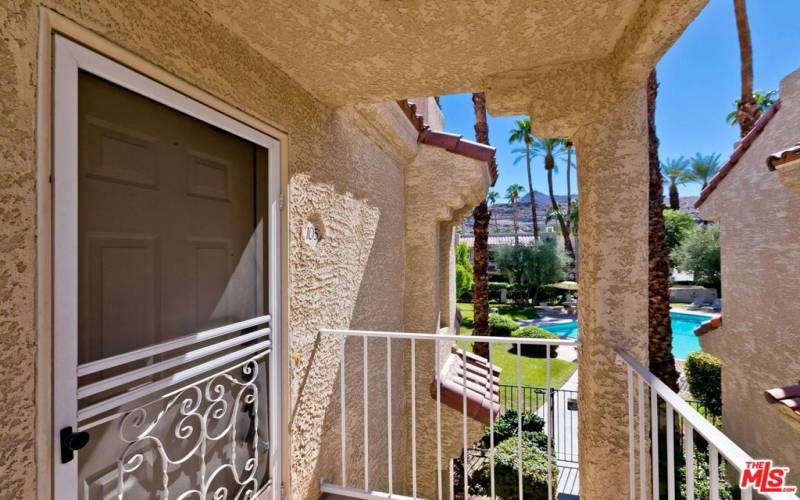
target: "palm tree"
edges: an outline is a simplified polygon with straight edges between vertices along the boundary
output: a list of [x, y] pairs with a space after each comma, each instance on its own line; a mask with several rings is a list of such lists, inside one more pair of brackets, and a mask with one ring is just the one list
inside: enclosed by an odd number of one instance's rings
[[[486, 200], [492, 208], [493, 208], [496, 203], [498, 195], [496, 191], [490, 189], [487, 194]], [[495, 228], [498, 229], [497, 220], [493, 217], [494, 215], [493, 210], [490, 211], [490, 217], [494, 218], [495, 224]]]
[[759, 111], [753, 95], [753, 58], [749, 25], [745, 0], [733, 0], [740, 50], [741, 72], [741, 96], [737, 104], [736, 118], [740, 126], [740, 134], [743, 138], [753, 127], [759, 115]]
[[512, 210], [512, 217], [514, 236], [515, 245], [519, 245], [518, 229], [517, 214], [516, 210], [517, 202], [523, 193], [524, 195], [525, 189], [522, 185], [514, 183], [509, 186], [506, 191], [506, 199], [510, 202]]
[[568, 138], [561, 139], [562, 140], [567, 153], [567, 170], [566, 174], [567, 192], [567, 228], [571, 229], [570, 215], [572, 210], [571, 189], [571, 180], [572, 158], [573, 142]]
[[698, 152], [690, 161], [689, 172], [691, 180], [701, 183], [704, 190], [710, 180], [710, 179], [714, 177], [721, 167], [720, 160], [720, 154], [712, 154], [704, 155]]
[[579, 202], [577, 199], [571, 206], [569, 211], [567, 214], [567, 218], [569, 222], [573, 234], [577, 237], [579, 230]]
[[556, 167], [554, 158], [562, 152], [563, 140], [558, 138], [540, 139], [535, 137], [532, 147], [534, 154], [539, 154], [544, 156], [544, 166], [547, 172], [548, 188], [551, 201], [551, 206], [554, 211], [560, 227], [564, 241], [564, 246], [567, 253], [574, 263], [575, 255], [567, 226], [555, 197], [553, 187], [553, 172]]
[[529, 118], [517, 120], [516, 128], [512, 129], [509, 139], [510, 144], [524, 142], [524, 149], [515, 149], [514, 153], [522, 153], [515, 159], [514, 164], [516, 164], [523, 158], [525, 159], [528, 179], [528, 185], [531, 202], [531, 210], [533, 225], [534, 241], [538, 241], [539, 237], [539, 230], [536, 210], [537, 210], [532, 178], [531, 163], [531, 146], [534, 138], [531, 129], [531, 122]]
[[647, 90], [649, 171], [649, 235], [648, 242], [649, 246], [648, 315], [649, 332], [648, 336], [649, 370], [673, 390], [678, 392], [678, 376], [672, 352], [672, 333], [670, 313], [669, 290], [670, 269], [669, 252], [666, 240], [666, 231], [663, 214], [664, 209], [663, 196], [663, 182], [658, 155], [659, 142], [655, 128], [655, 111], [657, 88], [656, 72], [654, 68], [649, 75]]
[[575, 242], [575, 248], [578, 252], [576, 255], [575, 265], [576, 281], [578, 280], [580, 269], [580, 257], [579, 250], [580, 252], [579, 235], [579, 200], [576, 199], [572, 204], [567, 214], [567, 220], [570, 228], [570, 232]]
[[670, 208], [677, 211], [680, 207], [680, 202], [678, 189], [678, 185], [685, 184], [693, 179], [688, 171], [689, 161], [683, 157], [675, 159], [669, 158], [660, 165], [662, 175], [670, 180], [669, 192]]
[[[753, 92], [753, 96], [758, 113], [758, 115], [765, 113], [774, 103], [777, 99], [778, 95], [778, 90], [773, 90], [765, 92], [757, 90]], [[732, 126], [737, 124], [738, 122], [737, 116], [740, 99], [736, 99], [734, 102], [734, 110], [729, 113], [726, 117], [726, 122]]]
[[[473, 259], [473, 319], [474, 323], [473, 335], [486, 336], [490, 335], [488, 319], [489, 313], [488, 290], [488, 239], [490, 216], [486, 200], [473, 209], [473, 229], [474, 236]], [[475, 134], [477, 142], [489, 145], [488, 128], [485, 95], [482, 91], [472, 95], [475, 118]], [[474, 354], [487, 358], [489, 354], [489, 343], [476, 343], [473, 347]]]

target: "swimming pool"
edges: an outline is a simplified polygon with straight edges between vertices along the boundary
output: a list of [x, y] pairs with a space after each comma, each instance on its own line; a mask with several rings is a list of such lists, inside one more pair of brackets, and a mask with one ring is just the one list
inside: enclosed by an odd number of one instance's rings
[[[671, 312], [670, 315], [672, 324], [673, 338], [673, 356], [677, 359], [686, 359], [689, 353], [702, 350], [698, 338], [693, 332], [700, 324], [711, 319], [711, 316], [698, 314], [690, 314]], [[578, 326], [576, 321], [560, 323], [538, 326], [557, 335], [564, 337], [576, 338], [578, 334]]]

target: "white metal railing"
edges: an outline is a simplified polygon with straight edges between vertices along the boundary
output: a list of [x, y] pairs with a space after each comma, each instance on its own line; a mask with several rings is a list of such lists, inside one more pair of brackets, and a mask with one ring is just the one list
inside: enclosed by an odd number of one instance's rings
[[[618, 351], [618, 362], [627, 367], [628, 444], [628, 468], [630, 499], [662, 498], [660, 481], [659, 438], [660, 412], [665, 416], [666, 450], [667, 498], [671, 500], [678, 498], [694, 500], [697, 484], [695, 476], [695, 433], [708, 443], [708, 499], [716, 500], [720, 499], [720, 456], [740, 474], [754, 458], [745, 452], [633, 357], [623, 351]], [[683, 439], [683, 452], [685, 468], [683, 496], [676, 494], [675, 473], [675, 434], [676, 414], [680, 424], [678, 429]], [[752, 487], [741, 491], [741, 500], [751, 500], [753, 496]], [[769, 498], [797, 498], [792, 495], [779, 496], [763, 494]], [[638, 486], [637, 481], [637, 455], [638, 459]], [[650, 473], [646, 472], [649, 464]], [[649, 434], [646, 428], [649, 423]]]
[[[357, 498], [418, 498], [420, 486], [418, 479], [417, 376], [422, 366], [417, 366], [417, 348], [423, 345], [432, 349], [434, 360], [430, 375], [436, 386], [435, 405], [436, 474], [435, 497], [439, 500], [453, 497], [452, 488], [443, 486], [443, 474], [451, 457], [445, 457], [442, 442], [442, 381], [443, 373], [440, 346], [460, 344], [465, 347], [460, 352], [459, 380], [462, 387], [461, 428], [447, 427], [448, 432], [460, 432], [463, 446], [463, 496], [469, 498], [469, 475], [466, 470], [470, 445], [468, 434], [467, 388], [476, 386], [468, 380], [467, 344], [484, 343], [490, 344], [488, 362], [493, 367], [493, 347], [497, 344], [513, 344], [516, 357], [517, 408], [522, 408], [522, 346], [529, 345], [545, 346], [546, 389], [549, 394], [551, 386], [551, 346], [577, 347], [578, 341], [570, 339], [537, 339], [502, 337], [466, 336], [446, 334], [436, 334], [322, 329], [320, 335], [342, 338], [339, 379], [340, 409], [339, 421], [340, 431], [340, 481], [324, 481], [321, 487], [322, 493]], [[410, 490], [401, 494], [395, 491], [394, 462], [398, 459], [392, 446], [392, 396], [394, 391], [404, 390], [407, 380], [401, 375], [392, 375], [392, 344], [404, 341], [410, 350], [410, 365], [408, 369], [410, 383], [410, 449], [411, 473]], [[348, 469], [347, 428], [347, 384], [351, 378], [347, 375], [345, 342], [349, 338], [362, 338], [361, 361], [363, 368], [362, 392], [363, 418], [363, 471], [357, 482], [363, 484], [354, 487], [356, 475]], [[379, 387], [378, 384], [385, 384], [386, 396], [386, 428], [388, 443], [386, 450], [386, 464], [387, 491], [376, 491], [371, 487], [370, 468], [370, 456], [377, 455], [370, 450], [370, 423], [368, 411], [370, 402], [371, 387]], [[386, 381], [369, 380], [369, 350], [376, 347], [368, 347], [368, 339], [386, 339]], [[495, 414], [489, 409], [489, 448], [487, 453], [490, 467], [490, 495], [495, 499]], [[551, 472], [553, 422], [546, 418], [547, 448], [547, 486], [549, 499], [556, 498], [556, 489]], [[517, 466], [519, 499], [523, 497], [522, 439], [522, 418], [517, 418], [518, 458]], [[489, 388], [494, 387], [493, 373], [490, 368], [486, 382]], [[499, 394], [494, 393], [489, 405], [499, 402]], [[544, 398], [544, 405], [549, 406], [551, 398]], [[427, 437], [430, 429], [422, 429]], [[549, 416], [550, 410], [546, 408], [544, 414]], [[434, 485], [425, 485], [429, 491]]]

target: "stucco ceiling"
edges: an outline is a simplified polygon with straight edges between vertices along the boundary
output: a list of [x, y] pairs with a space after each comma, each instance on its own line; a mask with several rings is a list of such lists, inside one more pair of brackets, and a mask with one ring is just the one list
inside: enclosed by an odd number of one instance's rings
[[[647, 43], [641, 40], [625, 41], [631, 37], [664, 38], [649, 51], [663, 50], [685, 26], [707, 0], [405, 0], [294, 0], [197, 0], [199, 6], [215, 19], [232, 29], [318, 98], [332, 104], [386, 100], [418, 95], [442, 94], [483, 89], [496, 77], [525, 70], [609, 58], [626, 45]], [[646, 25], [650, 22], [660, 24], [656, 30]]]

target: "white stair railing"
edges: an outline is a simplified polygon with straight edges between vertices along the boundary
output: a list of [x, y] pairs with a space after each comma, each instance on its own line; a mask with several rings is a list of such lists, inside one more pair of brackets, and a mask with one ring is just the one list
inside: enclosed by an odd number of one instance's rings
[[[463, 464], [469, 464], [468, 451], [472, 445], [468, 439], [468, 390], [481, 385], [475, 380], [469, 380], [467, 344], [485, 343], [490, 345], [488, 363], [493, 366], [492, 352], [494, 345], [502, 343], [514, 346], [511, 352], [516, 356], [517, 408], [522, 408], [522, 347], [528, 345], [544, 346], [546, 370], [546, 392], [551, 390], [551, 348], [559, 346], [578, 346], [577, 340], [470, 336], [439, 334], [322, 329], [319, 333], [324, 337], [339, 337], [342, 343], [339, 379], [339, 397], [340, 459], [339, 482], [323, 481], [321, 491], [328, 494], [356, 498], [374, 499], [385, 498], [419, 498], [418, 463], [418, 439], [421, 434], [427, 440], [436, 439], [436, 474], [435, 497], [439, 500], [453, 497], [453, 488], [443, 484], [443, 473], [448, 472], [451, 457], [443, 456], [443, 432], [460, 432], [463, 445]], [[386, 368], [384, 381], [369, 379], [367, 369], [363, 370], [362, 392], [363, 418], [362, 471], [347, 470], [350, 454], [346, 444], [357, 441], [347, 436], [347, 386], [353, 378], [347, 371], [345, 340], [361, 338], [361, 352], [359, 358], [364, 367], [369, 367], [370, 350], [374, 352], [375, 344], [368, 345], [368, 339], [385, 339]], [[406, 388], [406, 373], [410, 374], [410, 437], [411, 487], [403, 496], [394, 491], [394, 462], [408, 457], [398, 458], [392, 446], [392, 395]], [[460, 359], [457, 370], [462, 396], [460, 429], [453, 426], [442, 429], [442, 379], [444, 372], [440, 347], [458, 344], [465, 346], [455, 355]], [[423, 345], [432, 349], [434, 360], [430, 375], [435, 382], [435, 429], [418, 429], [418, 419], [416, 380], [419, 373], [416, 350]], [[370, 473], [370, 456], [375, 457], [380, 453], [386, 453], [387, 492], [372, 489]], [[407, 371], [392, 375], [392, 344], [406, 342], [410, 350], [410, 365]], [[387, 409], [384, 422], [376, 421], [375, 414], [369, 415], [370, 395], [385, 383]], [[495, 473], [494, 412], [490, 410], [488, 427], [490, 439], [488, 455], [490, 466], [490, 495], [495, 499]], [[552, 421], [546, 425], [547, 438], [548, 498], [552, 500], [557, 496], [552, 474]], [[389, 444], [385, 450], [376, 451], [370, 447], [370, 429], [373, 425], [386, 429]], [[518, 478], [519, 498], [523, 498], [522, 431], [522, 419], [518, 417]], [[469, 476], [464, 465], [463, 496], [469, 498]], [[486, 383], [491, 387], [498, 386], [491, 368]], [[493, 393], [490, 405], [499, 404], [499, 393]], [[548, 407], [552, 398], [544, 398], [544, 405]], [[545, 408], [545, 415], [550, 415], [549, 408]], [[435, 485], [425, 485], [429, 491]]]
[[[695, 433], [708, 443], [708, 499], [719, 500], [721, 481], [719, 470], [720, 457], [737, 471], [736, 479], [754, 458], [744, 451], [634, 358], [624, 351], [618, 351], [618, 362], [626, 367], [627, 373], [629, 494], [630, 500], [652, 498], [656, 500], [662, 498], [659, 472], [659, 426], [661, 413], [665, 414], [666, 447], [667, 499], [672, 500], [679, 498], [694, 500], [699, 478], [695, 477], [695, 457]], [[675, 473], [675, 414], [682, 424], [678, 428], [683, 440], [684, 472], [684, 495], [676, 494]], [[777, 494], [761, 493], [768, 498], [784, 499], [798, 498], [791, 494]], [[741, 490], [741, 500], [753, 499], [753, 487]], [[637, 477], [637, 456], [638, 460], [638, 482]], [[649, 464], [650, 473], [646, 472]], [[649, 434], [646, 429], [649, 423]]]

